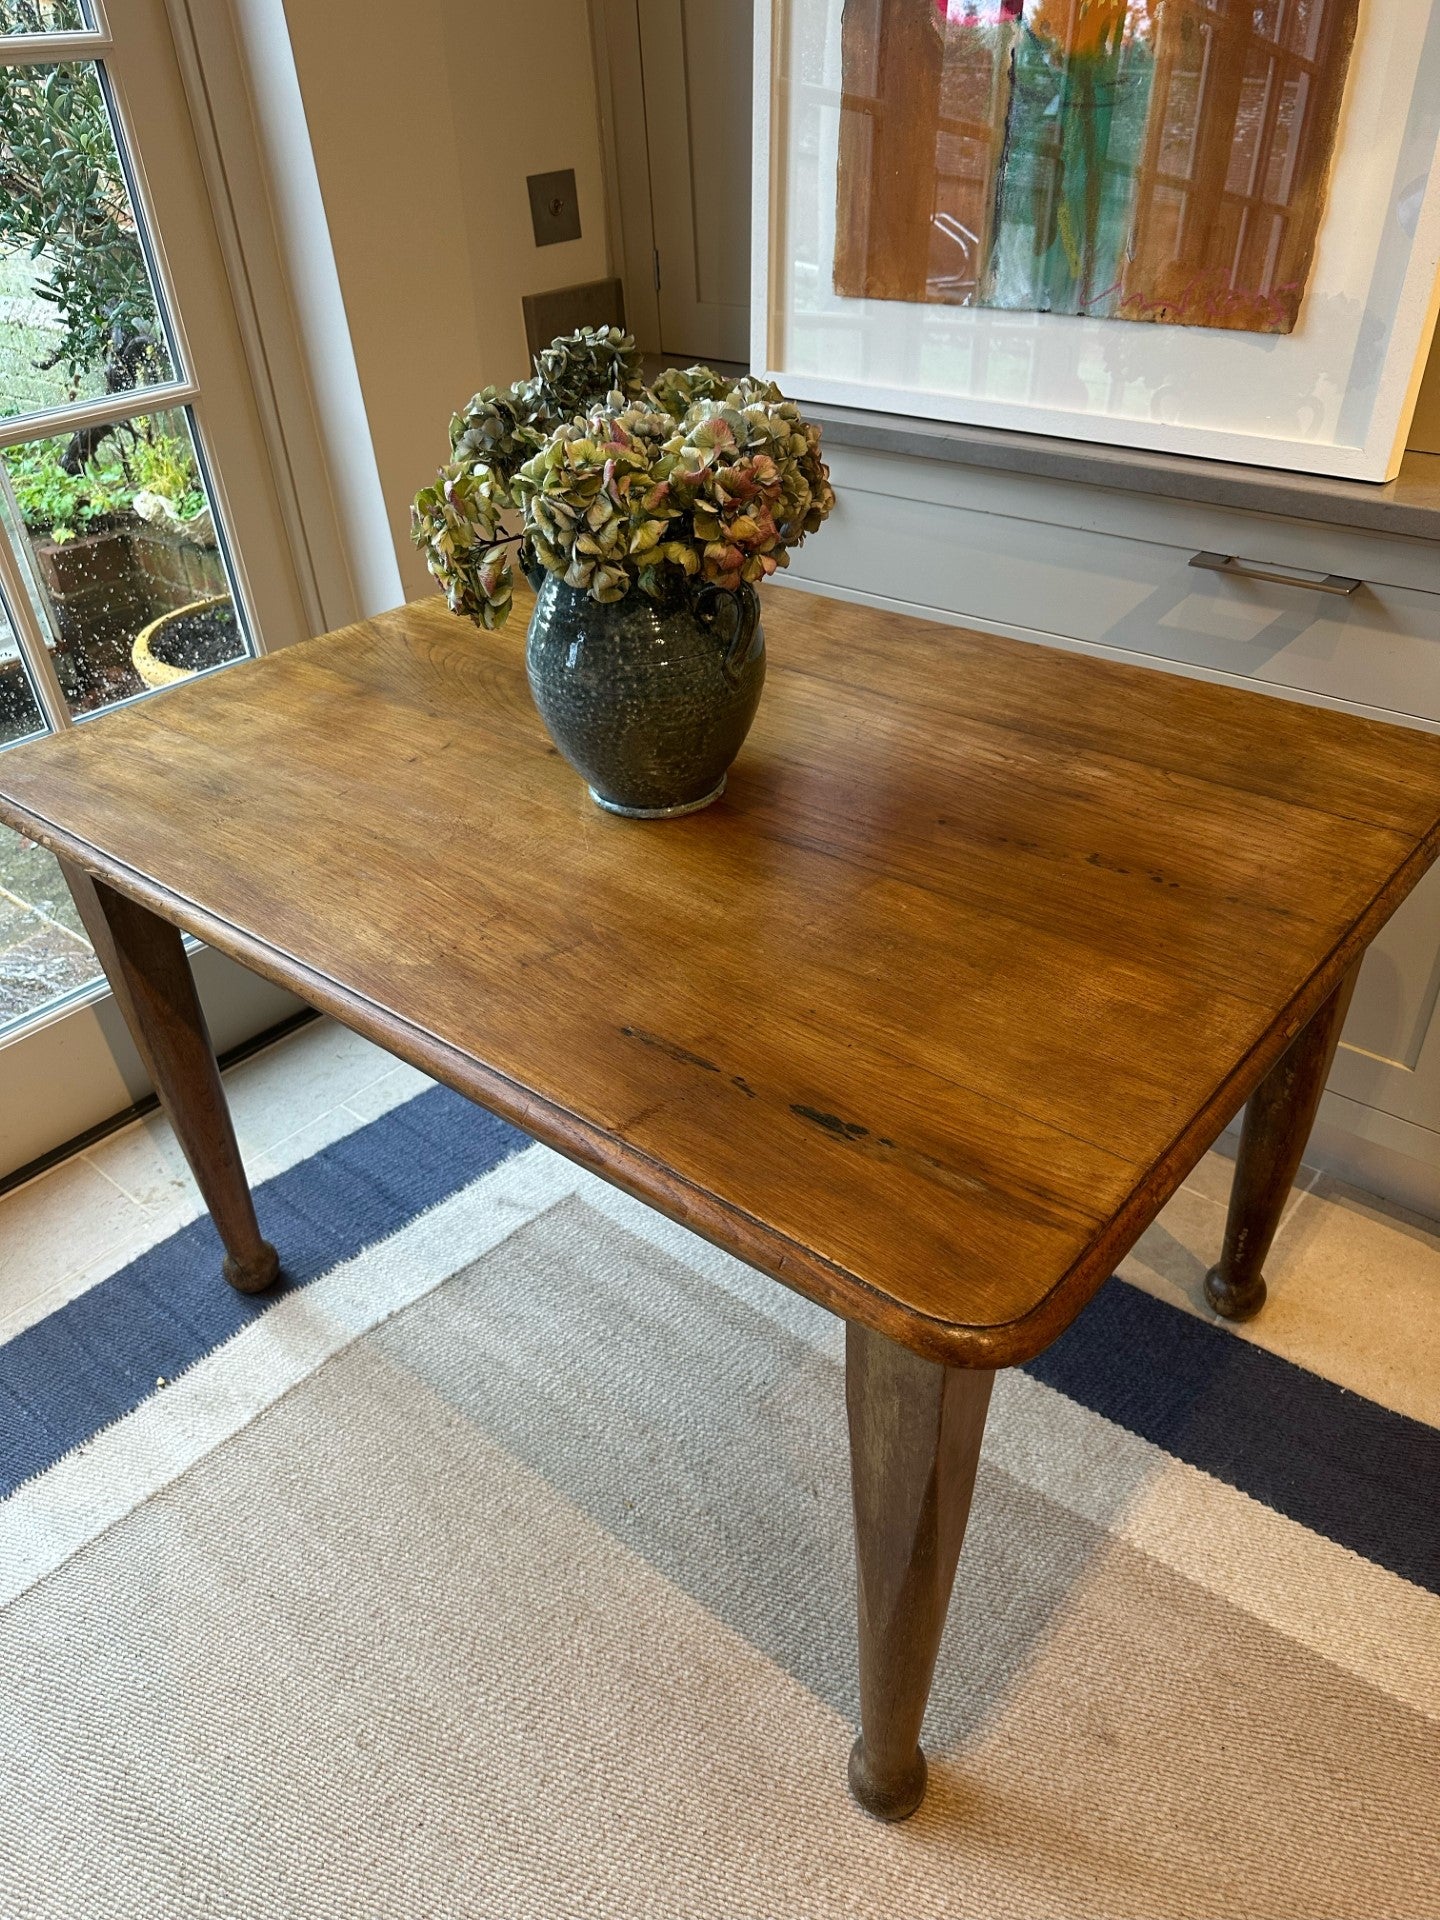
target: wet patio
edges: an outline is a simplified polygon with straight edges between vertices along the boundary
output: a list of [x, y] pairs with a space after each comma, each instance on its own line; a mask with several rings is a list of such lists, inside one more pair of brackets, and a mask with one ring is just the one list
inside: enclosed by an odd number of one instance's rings
[[54, 857], [4, 828], [0, 833], [0, 1030], [28, 1017], [96, 977], [98, 966]]

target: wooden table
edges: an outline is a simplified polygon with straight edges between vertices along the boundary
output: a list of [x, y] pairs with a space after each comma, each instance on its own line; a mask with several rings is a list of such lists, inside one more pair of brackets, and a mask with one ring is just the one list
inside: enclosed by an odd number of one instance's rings
[[276, 1278], [276, 1255], [261, 1239], [178, 929], [193, 933], [843, 1317], [858, 1557], [862, 1724], [849, 1775], [860, 1802], [887, 1819], [910, 1813], [925, 1791], [918, 1737], [965, 1524], [994, 1369], [1033, 1357], [1078, 1313], [1245, 1100], [1248, 1108], [1223, 1255], [1207, 1284], [1215, 1307], [1237, 1317], [1260, 1307], [1263, 1262], [1309, 1131], [1363, 950], [1440, 850], [1440, 738], [1311, 707], [773, 588], [764, 595], [772, 671], [758, 721], [721, 804], [691, 819], [641, 825], [602, 814], [546, 740], [525, 688], [522, 607], [509, 632], [483, 636], [430, 600], [182, 688], [0, 757], [0, 818], [54, 850], [73, 873], [91, 933], [224, 1241], [231, 1283], [260, 1290]]

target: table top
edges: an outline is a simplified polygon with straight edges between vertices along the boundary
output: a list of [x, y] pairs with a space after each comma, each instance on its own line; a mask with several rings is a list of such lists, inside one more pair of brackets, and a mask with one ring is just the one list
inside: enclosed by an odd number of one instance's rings
[[770, 668], [760, 713], [721, 802], [694, 817], [646, 824], [602, 814], [548, 741], [528, 695], [523, 662], [526, 597], [504, 633], [480, 634], [432, 599], [207, 678], [0, 757], [0, 818], [799, 1290], [940, 1360], [995, 1366], [1030, 1358], [1073, 1318], [1440, 850], [1440, 737], [1224, 687], [771, 587], [763, 595]]

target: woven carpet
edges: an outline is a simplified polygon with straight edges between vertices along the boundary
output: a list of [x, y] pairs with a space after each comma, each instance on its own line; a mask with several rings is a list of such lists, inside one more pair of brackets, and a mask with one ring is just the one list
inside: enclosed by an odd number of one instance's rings
[[1440, 1916], [1440, 1435], [1115, 1280], [1040, 1364], [1000, 1377], [927, 1729], [931, 1795], [912, 1822], [886, 1829], [858, 1812], [843, 1785], [857, 1695], [840, 1328], [831, 1318], [445, 1093], [426, 1093], [266, 1184], [258, 1205], [293, 1277], [274, 1302], [243, 1301], [222, 1286], [209, 1223], [198, 1222], [0, 1348], [0, 1907], [5, 1920], [152, 1920], [156, 1916], [505, 1916], [1202, 1916]]

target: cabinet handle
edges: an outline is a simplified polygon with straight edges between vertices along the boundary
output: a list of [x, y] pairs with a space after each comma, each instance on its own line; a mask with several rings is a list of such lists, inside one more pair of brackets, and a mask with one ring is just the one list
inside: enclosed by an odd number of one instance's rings
[[1333, 574], [1320, 577], [1256, 566], [1242, 561], [1235, 557], [1207, 551], [1193, 554], [1188, 566], [1225, 574], [1231, 577], [1273, 582], [1339, 596], [1352, 596], [1364, 583], [1358, 578]]

